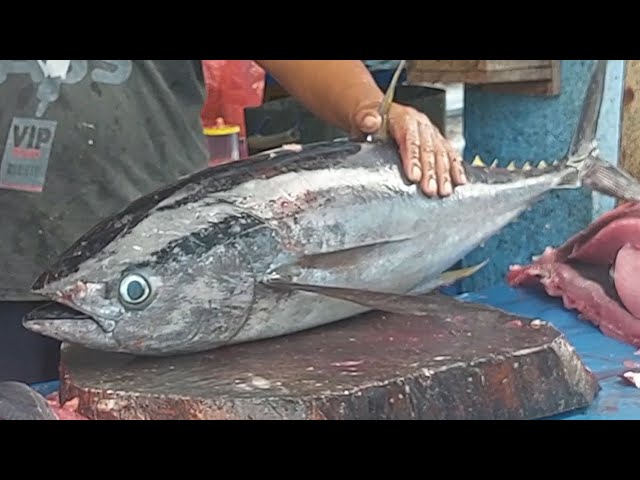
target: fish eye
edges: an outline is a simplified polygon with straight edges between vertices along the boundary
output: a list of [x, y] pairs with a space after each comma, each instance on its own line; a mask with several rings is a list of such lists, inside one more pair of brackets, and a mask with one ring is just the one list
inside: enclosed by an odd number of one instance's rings
[[129, 274], [120, 281], [119, 292], [121, 300], [127, 304], [132, 305], [138, 305], [146, 301], [149, 297], [151, 293], [151, 287], [148, 281], [142, 276], [138, 274]]

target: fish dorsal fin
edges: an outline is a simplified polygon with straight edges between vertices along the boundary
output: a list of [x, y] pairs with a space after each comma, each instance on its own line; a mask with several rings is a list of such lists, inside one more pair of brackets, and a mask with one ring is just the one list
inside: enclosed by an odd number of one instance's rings
[[[598, 148], [596, 138], [598, 125], [603, 101], [607, 66], [607, 60], [596, 60], [586, 91], [577, 126], [567, 153], [563, 158], [552, 162], [539, 162], [537, 169], [544, 170], [550, 168], [562, 169], [568, 167], [572, 167], [578, 170], [582, 170], [588, 157], [598, 155]], [[524, 172], [530, 171], [532, 166], [529, 162], [518, 168], [514, 162], [510, 162], [505, 168], [510, 171], [522, 170]], [[481, 166], [478, 162], [474, 161], [473, 166]]]

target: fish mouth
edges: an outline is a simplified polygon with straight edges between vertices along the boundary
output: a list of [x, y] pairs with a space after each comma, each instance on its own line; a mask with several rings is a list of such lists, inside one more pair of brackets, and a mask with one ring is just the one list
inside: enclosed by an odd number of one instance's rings
[[100, 325], [92, 316], [56, 302], [48, 302], [27, 313], [22, 320], [23, 327], [32, 332], [46, 336], [62, 342], [80, 344], [89, 348], [112, 348], [117, 346], [110, 333], [105, 332]]
[[38, 292], [45, 289], [48, 284], [56, 278], [54, 274], [49, 271], [45, 271], [36, 279], [31, 288], [33, 292]]
[[[54, 321], [57, 328], [65, 320], [71, 320], [76, 326], [84, 321], [91, 321], [106, 333], [111, 333], [115, 328], [117, 319], [107, 315], [93, 316], [91, 311], [86, 310], [79, 306], [77, 300], [91, 294], [95, 301], [99, 301], [104, 295], [106, 284], [102, 282], [93, 282], [82, 280], [68, 281], [61, 285], [56, 275], [50, 271], [44, 271], [32, 285], [32, 293], [44, 297], [51, 302], [37, 308], [24, 317], [23, 325], [29, 324], [29, 328], [38, 328], [43, 329], [42, 325]], [[39, 316], [43, 318], [35, 318]]]

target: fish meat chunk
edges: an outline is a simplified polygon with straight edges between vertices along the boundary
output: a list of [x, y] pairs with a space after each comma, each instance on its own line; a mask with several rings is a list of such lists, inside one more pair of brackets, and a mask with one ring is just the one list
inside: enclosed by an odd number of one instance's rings
[[599, 328], [604, 334], [630, 345], [640, 346], [640, 288], [636, 280], [640, 265], [640, 202], [628, 202], [601, 216], [587, 228], [571, 238], [559, 248], [549, 248], [530, 265], [512, 265], [506, 279], [511, 286], [520, 287], [541, 285], [549, 296], [562, 298], [564, 307], [578, 311], [581, 317]]

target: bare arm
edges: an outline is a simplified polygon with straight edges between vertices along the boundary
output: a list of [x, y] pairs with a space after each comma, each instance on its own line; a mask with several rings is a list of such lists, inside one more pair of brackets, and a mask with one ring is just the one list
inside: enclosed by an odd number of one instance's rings
[[354, 118], [357, 113], [368, 108], [377, 108], [384, 95], [377, 85], [369, 71], [361, 60], [255, 60], [258, 64], [273, 76], [279, 84], [317, 116], [351, 133], [356, 133], [360, 128], [360, 121]]
[[[358, 60], [254, 60], [272, 75], [285, 90], [302, 103], [315, 115], [343, 129], [353, 135], [372, 134], [381, 128], [382, 120], [376, 110], [384, 96], [364, 63]], [[410, 107], [393, 103], [389, 112], [389, 130], [398, 145], [407, 179], [419, 184], [428, 196], [450, 195], [456, 185], [466, 183], [461, 157], [425, 115]]]

